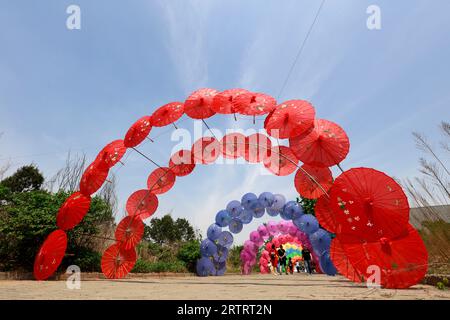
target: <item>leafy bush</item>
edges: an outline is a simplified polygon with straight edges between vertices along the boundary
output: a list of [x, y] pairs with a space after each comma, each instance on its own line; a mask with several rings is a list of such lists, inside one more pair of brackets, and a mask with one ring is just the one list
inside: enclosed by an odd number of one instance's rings
[[73, 257], [69, 257], [65, 259], [64, 264], [65, 267], [71, 265], [76, 265], [80, 268], [81, 272], [101, 272], [101, 257], [102, 257], [100, 253], [88, 248], [80, 247]]
[[195, 272], [196, 261], [201, 257], [200, 250], [200, 241], [190, 241], [181, 245], [178, 252], [177, 257], [177, 258], [184, 263], [187, 269], [192, 272]]
[[173, 272], [186, 272], [186, 269], [184, 265], [181, 261], [176, 261], [172, 263], [161, 261], [155, 262], [151, 262], [140, 259], [138, 259], [134, 267], [131, 272], [134, 273], [150, 273]]

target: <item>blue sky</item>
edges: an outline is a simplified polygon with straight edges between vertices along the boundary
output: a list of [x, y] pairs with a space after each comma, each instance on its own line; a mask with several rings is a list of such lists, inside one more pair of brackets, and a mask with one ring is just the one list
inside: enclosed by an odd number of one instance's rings
[[[205, 86], [221, 90], [237, 87], [264, 92], [276, 98], [321, 1], [126, 1], [4, 1], [0, 2], [0, 133], [0, 165], [10, 161], [13, 169], [34, 161], [49, 178], [63, 165], [67, 152], [85, 152], [91, 161], [103, 145], [121, 137], [134, 121], [170, 101], [182, 101], [194, 90]], [[316, 108], [318, 117], [336, 121], [347, 131], [351, 144], [350, 154], [342, 164], [344, 168], [363, 166], [375, 168], [399, 179], [416, 175], [418, 154], [410, 133], [415, 130], [428, 134], [430, 140], [438, 140], [437, 126], [441, 120], [450, 120], [450, 41], [450, 2], [446, 0], [399, 1], [327, 0], [279, 101], [297, 98], [311, 101]], [[294, 198], [293, 175], [280, 178], [261, 174], [260, 165], [234, 165], [215, 165], [200, 167], [189, 177], [180, 178], [170, 192], [160, 197], [160, 207], [155, 216], [160, 216], [171, 210], [174, 217], [187, 217], [203, 231], [213, 220], [216, 212], [228, 202], [248, 192], [272, 191]], [[127, 158], [126, 165], [117, 172], [120, 207], [119, 218], [124, 214], [122, 206], [131, 192], [145, 187], [147, 176], [155, 167], [132, 152]], [[171, 141], [172, 128], [155, 128], [150, 136], [159, 136], [156, 143], [146, 143], [140, 149], [161, 164], [165, 164], [176, 141]], [[232, 127], [254, 127], [251, 120], [240, 119], [237, 123], [230, 117], [216, 116], [207, 123], [222, 130]], [[376, 3], [381, 9], [382, 29], [374, 31], [366, 28], [366, 7]], [[67, 30], [66, 25], [66, 9], [72, 3], [81, 7], [81, 30]], [[236, 240], [241, 241], [266, 217], [248, 225]], [[184, 115], [179, 126], [193, 131], [193, 122]]]

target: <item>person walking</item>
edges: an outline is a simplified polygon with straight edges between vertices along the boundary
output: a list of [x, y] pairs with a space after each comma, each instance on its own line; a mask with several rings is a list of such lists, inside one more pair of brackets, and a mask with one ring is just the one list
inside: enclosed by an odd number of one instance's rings
[[305, 266], [305, 270], [310, 274], [312, 274], [311, 261], [311, 253], [308, 248], [304, 247], [302, 251], [302, 255], [304, 262]]
[[269, 252], [270, 257], [270, 261], [272, 266], [271, 270], [272, 274], [276, 275], [276, 268], [278, 268], [278, 253], [274, 244], [272, 244], [272, 247], [270, 253]]
[[280, 265], [280, 269], [279, 271], [280, 275], [281, 275], [283, 271], [282, 267], [283, 268], [287, 276], [288, 272], [288, 271], [286, 267], [286, 254], [285, 250], [284, 250], [282, 245], [281, 244], [278, 250], [278, 257]]

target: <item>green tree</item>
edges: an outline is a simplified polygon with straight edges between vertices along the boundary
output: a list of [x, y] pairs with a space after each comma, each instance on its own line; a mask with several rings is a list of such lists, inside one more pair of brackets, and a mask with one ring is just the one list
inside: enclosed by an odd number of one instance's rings
[[[42, 190], [37, 190], [25, 192], [13, 192], [3, 185], [0, 185], [0, 270], [32, 270], [35, 256], [48, 234], [56, 229], [56, 213], [69, 194], [65, 192], [60, 192], [55, 194]], [[114, 223], [112, 210], [106, 202], [98, 197], [93, 197], [90, 210], [80, 224], [68, 232], [68, 247], [66, 252], [73, 255], [64, 258], [62, 266], [89, 260], [88, 269], [99, 262], [99, 257], [92, 249], [94, 244], [99, 241], [95, 236], [100, 233], [101, 229]], [[85, 265], [78, 264], [82, 270], [88, 271]]]
[[174, 221], [170, 214], [167, 214], [161, 218], [153, 218], [150, 222], [150, 226], [145, 225], [144, 238], [149, 241], [153, 241], [159, 244], [167, 243], [180, 242], [192, 241], [198, 238], [195, 231], [193, 227], [189, 222], [189, 221], [183, 218], [179, 218]]
[[315, 215], [314, 209], [317, 201], [317, 199], [310, 199], [301, 197], [297, 197], [297, 203], [300, 203], [303, 208], [303, 209], [306, 214], [310, 214]]
[[12, 192], [20, 192], [31, 191], [40, 189], [44, 181], [44, 177], [34, 165], [28, 165], [20, 168], [11, 176], [6, 178], [0, 182], [0, 184], [8, 188]]

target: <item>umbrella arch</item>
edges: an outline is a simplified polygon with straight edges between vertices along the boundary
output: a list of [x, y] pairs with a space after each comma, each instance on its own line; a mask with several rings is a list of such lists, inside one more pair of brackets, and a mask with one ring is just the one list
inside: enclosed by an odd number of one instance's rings
[[[408, 223], [408, 204], [401, 188], [387, 176], [373, 169], [361, 168], [342, 171], [340, 164], [347, 156], [350, 144], [345, 131], [335, 123], [324, 119], [315, 119], [315, 111], [310, 103], [300, 100], [291, 100], [279, 105], [271, 96], [261, 93], [253, 93], [243, 89], [236, 89], [222, 92], [204, 87], [192, 93], [183, 103], [179, 102], [170, 103], [156, 110], [152, 115], [143, 117], [136, 121], [126, 133], [123, 139], [115, 140], [104, 147], [85, 171], [80, 181], [79, 190], [67, 199], [60, 209], [56, 219], [60, 241], [56, 247], [53, 233], [45, 241], [35, 258], [35, 278], [45, 280], [55, 272], [62, 259], [66, 248], [63, 234], [77, 225], [89, 209], [91, 197], [106, 181], [110, 169], [119, 163], [128, 149], [132, 149], [157, 166], [148, 179], [148, 188], [133, 193], [127, 201], [128, 216], [134, 216], [119, 223], [120, 231], [116, 233], [116, 243], [107, 249], [102, 259], [102, 269], [108, 278], [123, 278], [131, 269], [136, 259], [135, 245], [139, 242], [143, 221], [156, 211], [158, 204], [157, 195], [169, 191], [177, 178], [190, 173], [196, 165], [213, 163], [219, 155], [233, 158], [242, 157], [250, 162], [262, 162], [269, 171], [276, 175], [288, 175], [297, 170], [295, 187], [301, 195], [306, 194], [316, 197], [325, 197], [329, 203], [322, 212], [322, 217], [334, 230], [343, 250], [339, 251], [339, 255], [324, 252], [323, 256], [345, 256], [358, 274], [368, 275], [365, 265], [380, 263], [382, 270], [382, 284], [389, 287], [407, 287], [419, 282], [426, 269], [426, 250]], [[209, 128], [205, 120], [217, 113], [250, 116], [265, 115], [264, 128], [273, 136], [289, 139], [289, 146], [269, 146], [259, 142], [261, 136], [256, 135], [256, 143], [246, 136], [244, 142], [219, 141], [214, 137], [205, 137], [195, 143], [196, 148], [179, 151], [171, 157], [168, 166], [162, 167], [135, 148], [146, 139], [152, 140], [149, 136], [153, 127], [172, 125], [177, 128], [175, 122], [185, 114], [192, 119], [200, 119]], [[424, 265], [419, 272], [413, 273], [401, 269], [393, 270], [385, 259], [405, 262], [405, 268], [412, 269], [407, 257], [409, 238], [413, 238], [422, 260], [413, 263]], [[351, 193], [332, 182], [326, 168], [336, 165], [343, 173], [338, 185], [350, 185]], [[357, 255], [359, 238], [365, 238], [366, 243], [376, 254], [362, 258]], [[304, 214], [297, 222], [308, 230], [318, 228], [318, 224]], [[380, 180], [385, 188], [383, 197], [375, 197], [376, 188], [371, 187]], [[364, 234], [354, 229], [358, 226], [355, 221], [367, 221], [368, 231]], [[390, 201], [389, 210], [379, 210], [382, 201]], [[316, 236], [317, 245], [324, 241], [323, 233]], [[359, 206], [357, 214], [350, 207], [355, 202]], [[47, 257], [58, 256], [49, 263]], [[396, 220], [399, 216], [398, 221], [386, 221], [387, 218]], [[392, 251], [392, 247], [402, 249]], [[304, 164], [300, 168], [299, 161]]]

